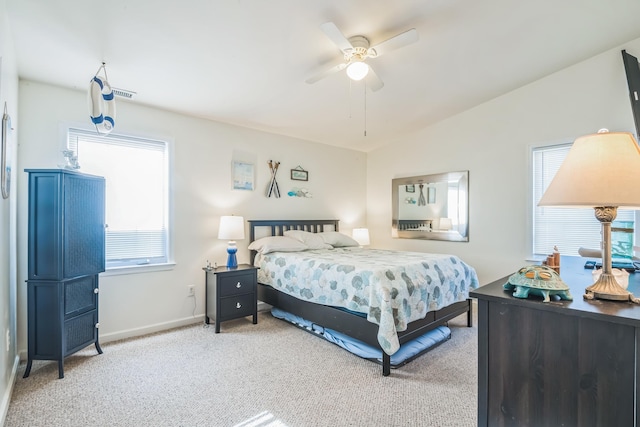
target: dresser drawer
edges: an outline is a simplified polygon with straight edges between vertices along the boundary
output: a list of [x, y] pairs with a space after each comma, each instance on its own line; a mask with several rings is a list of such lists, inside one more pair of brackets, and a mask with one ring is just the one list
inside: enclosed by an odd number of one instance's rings
[[217, 280], [220, 280], [219, 293], [220, 297], [224, 297], [229, 296], [255, 292], [256, 275], [255, 271], [249, 271], [249, 272], [240, 274], [219, 276]]
[[250, 293], [241, 295], [223, 298], [220, 301], [220, 315], [221, 319], [226, 319], [249, 316], [254, 314], [255, 304], [255, 293]]

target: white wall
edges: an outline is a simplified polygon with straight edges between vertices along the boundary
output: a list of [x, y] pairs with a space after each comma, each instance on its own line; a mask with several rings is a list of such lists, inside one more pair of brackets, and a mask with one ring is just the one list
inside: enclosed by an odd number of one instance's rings
[[[4, 423], [16, 372], [18, 364], [16, 341], [16, 294], [17, 290], [16, 237], [16, 187], [14, 179], [9, 199], [0, 199], [0, 426]], [[7, 106], [7, 112], [12, 119], [14, 129], [18, 122], [18, 80], [15, 53], [6, 11], [6, 4], [4, 0], [0, 0], [0, 118], [3, 116], [5, 102]], [[17, 156], [15, 147], [12, 156], [12, 163], [15, 175]], [[13, 136], [14, 148], [17, 141], [15, 130]], [[9, 338], [8, 347], [6, 342], [7, 333]]]
[[[173, 186], [175, 268], [169, 271], [109, 276], [100, 275], [100, 336], [103, 341], [140, 334], [200, 320], [204, 312], [204, 266], [208, 260], [222, 265], [226, 262], [226, 242], [217, 240], [218, 221], [221, 215], [242, 215], [246, 219], [341, 219], [341, 231], [347, 232], [365, 223], [366, 177], [366, 154], [232, 126], [151, 108], [118, 99], [116, 131], [173, 139]], [[21, 189], [18, 203], [19, 283], [26, 279], [27, 269], [27, 174], [22, 171], [26, 168], [54, 168], [62, 161], [59, 129], [63, 122], [88, 123], [86, 93], [28, 81], [20, 81], [20, 160], [17, 175]], [[256, 191], [231, 190], [231, 159], [253, 161], [256, 167]], [[288, 190], [301, 183], [289, 179], [290, 170], [299, 165], [309, 171], [309, 181], [303, 184], [313, 194], [313, 198], [295, 198], [285, 195]], [[271, 177], [267, 162], [271, 159], [281, 162], [277, 176], [282, 195], [280, 199], [265, 197], [265, 189]], [[21, 286], [18, 300], [19, 318], [19, 349], [26, 350], [26, 288]], [[238, 261], [249, 262], [248, 241], [239, 241]], [[189, 284], [196, 284], [197, 306], [193, 317], [193, 300], [186, 295]]]
[[[592, 133], [604, 127], [614, 131], [629, 131], [635, 133], [621, 51], [625, 47], [633, 56], [640, 57], [640, 38], [556, 73], [468, 111], [423, 129], [405, 141], [393, 141], [390, 145], [370, 153], [367, 162], [367, 217], [373, 246], [421, 251], [454, 253], [475, 267], [482, 285], [498, 279], [527, 264], [531, 253], [530, 225], [529, 156], [531, 147], [571, 141], [582, 135]], [[396, 239], [391, 239], [391, 180], [396, 177], [437, 173], [460, 170], [470, 170], [470, 241], [466, 243]]]

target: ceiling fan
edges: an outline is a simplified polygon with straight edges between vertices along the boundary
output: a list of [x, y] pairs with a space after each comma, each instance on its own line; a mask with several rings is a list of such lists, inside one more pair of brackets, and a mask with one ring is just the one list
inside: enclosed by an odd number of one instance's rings
[[368, 59], [376, 58], [382, 55], [418, 41], [418, 34], [415, 28], [408, 30], [382, 42], [374, 46], [370, 46], [370, 42], [365, 36], [359, 35], [354, 36], [347, 39], [333, 22], [328, 22], [321, 25], [320, 28], [327, 36], [342, 52], [344, 56], [344, 61], [328, 69], [323, 70], [308, 78], [306, 82], [310, 84], [314, 83], [330, 75], [345, 69], [348, 76], [353, 80], [361, 80], [365, 77], [367, 83], [371, 90], [376, 91], [382, 88], [384, 84], [367, 62]]

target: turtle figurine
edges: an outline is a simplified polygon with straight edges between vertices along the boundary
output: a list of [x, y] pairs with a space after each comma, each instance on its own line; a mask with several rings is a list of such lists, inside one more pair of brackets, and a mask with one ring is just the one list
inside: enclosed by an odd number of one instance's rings
[[530, 265], [522, 268], [508, 278], [508, 282], [503, 285], [504, 290], [514, 290], [513, 296], [519, 298], [527, 298], [530, 294], [542, 296], [545, 302], [549, 302], [552, 295], [558, 295], [561, 299], [568, 300], [574, 300], [570, 293], [570, 289], [562, 280], [556, 271], [549, 267], [542, 265]]

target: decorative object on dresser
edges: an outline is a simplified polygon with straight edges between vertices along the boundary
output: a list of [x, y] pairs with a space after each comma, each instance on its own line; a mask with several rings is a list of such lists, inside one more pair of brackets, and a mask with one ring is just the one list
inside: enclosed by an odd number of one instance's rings
[[[541, 298], [518, 299], [502, 288], [508, 277], [504, 277], [471, 292], [471, 296], [478, 299], [478, 426], [640, 426], [640, 349], [638, 338], [640, 334], [640, 309], [632, 302], [597, 300], [578, 298], [571, 301], [559, 300], [544, 304]], [[573, 293], [582, 293], [585, 282], [591, 281], [592, 271], [584, 268], [584, 258], [562, 256], [561, 277]], [[636, 292], [640, 291], [640, 274], [630, 274], [629, 289]]]
[[59, 379], [64, 377], [63, 363], [65, 357], [94, 343], [98, 353], [102, 353], [98, 339], [98, 273], [105, 271], [105, 182], [104, 178], [67, 170], [26, 169], [29, 175], [28, 224], [28, 278], [27, 282], [28, 334], [28, 360], [24, 377], [29, 376], [33, 360], [58, 360]]
[[[433, 347], [428, 342], [442, 342], [433, 337], [444, 330], [446, 340], [448, 333], [444, 327], [449, 320], [466, 313], [468, 326], [471, 326], [471, 302], [467, 293], [478, 285], [475, 270], [454, 256], [360, 248], [357, 241], [338, 231], [338, 220], [249, 220], [251, 262], [260, 268], [258, 275], [258, 299], [290, 315], [289, 321], [341, 346], [340, 342], [360, 356], [382, 364], [382, 375], [389, 376], [391, 368], [403, 365]], [[352, 349], [371, 346], [377, 357], [364, 356]], [[395, 357], [408, 348], [413, 350], [408, 357]], [[405, 307], [397, 311], [392, 307]]]
[[523, 267], [513, 274], [503, 286], [505, 290], [513, 291], [513, 296], [519, 298], [527, 298], [530, 294], [544, 297], [543, 302], [550, 302], [550, 297], [556, 295], [562, 299], [567, 300], [572, 300], [569, 287], [563, 282], [556, 270], [548, 266], [542, 265], [532, 265]]
[[[253, 316], [253, 324], [257, 324], [257, 295], [256, 291], [257, 277], [256, 272], [258, 268], [246, 264], [242, 264], [233, 269], [223, 267], [211, 268], [205, 267], [206, 280], [205, 287], [205, 322], [209, 325], [212, 318], [215, 322], [215, 332], [219, 334], [221, 322], [248, 316]], [[208, 312], [212, 307], [212, 313]]]
[[596, 282], [586, 288], [584, 297], [590, 299], [600, 299], [640, 303], [640, 299], [617, 283], [612, 272], [611, 237], [611, 223], [616, 217], [618, 207], [633, 208], [640, 208], [640, 192], [637, 187], [640, 180], [640, 147], [630, 132], [609, 132], [602, 128], [598, 133], [584, 136], [575, 140], [566, 158], [540, 200], [538, 206], [557, 206], [579, 208], [592, 207], [595, 211], [595, 215], [602, 225], [602, 244], [603, 264], [602, 273]]
[[244, 231], [244, 219], [240, 216], [221, 216], [219, 226], [218, 239], [224, 240], [228, 240], [228, 246], [227, 251], [228, 255], [226, 267], [228, 268], [234, 268], [238, 267], [236, 253], [237, 251], [236, 240], [241, 240], [245, 238]]

